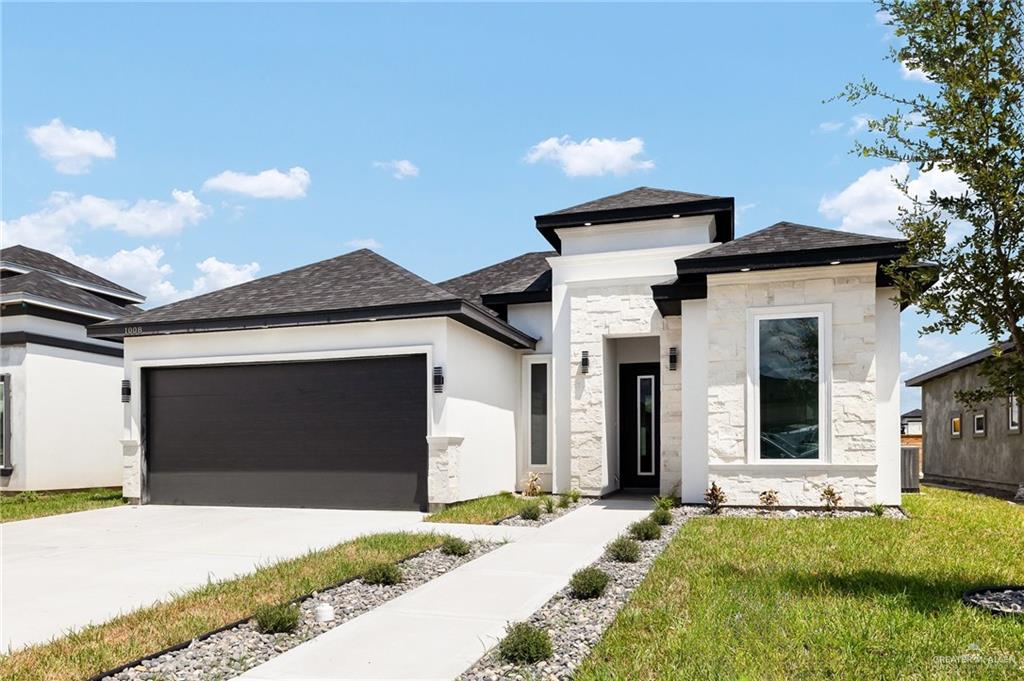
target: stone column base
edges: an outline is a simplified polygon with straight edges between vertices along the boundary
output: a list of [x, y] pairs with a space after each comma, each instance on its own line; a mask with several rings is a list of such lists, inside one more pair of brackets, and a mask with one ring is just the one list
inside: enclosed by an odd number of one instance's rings
[[135, 500], [141, 499], [141, 468], [140, 443], [135, 440], [120, 440], [123, 455], [122, 496], [128, 499]]
[[428, 469], [428, 503], [430, 508], [440, 507], [459, 500], [459, 447], [465, 438], [458, 436], [427, 436], [429, 454]]

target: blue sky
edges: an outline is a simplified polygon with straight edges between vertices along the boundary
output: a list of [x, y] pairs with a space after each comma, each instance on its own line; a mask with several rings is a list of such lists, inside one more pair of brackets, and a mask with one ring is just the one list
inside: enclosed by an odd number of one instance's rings
[[[642, 184], [736, 197], [739, 235], [784, 220], [884, 234], [897, 204], [886, 164], [848, 154], [867, 117], [884, 112], [822, 102], [862, 74], [899, 93], [932, 86], [884, 59], [890, 38], [869, 4], [581, 5], [300, 5], [235, 4], [3, 5], [3, 245], [18, 240], [65, 255], [160, 302], [319, 260], [366, 244], [428, 279], [439, 280], [528, 251], [545, 249], [531, 216]], [[904, 313], [904, 369], [916, 373], [983, 346], [981, 337], [917, 339], [920, 319]], [[917, 178], [922, 187], [940, 185], [949, 178]], [[917, 391], [904, 391], [905, 407], [917, 406]]]

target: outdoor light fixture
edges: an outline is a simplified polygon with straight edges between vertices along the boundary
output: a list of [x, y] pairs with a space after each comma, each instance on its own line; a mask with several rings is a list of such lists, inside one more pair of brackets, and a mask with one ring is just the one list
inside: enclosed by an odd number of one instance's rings
[[675, 347], [669, 347], [669, 371], [676, 371], [678, 366], [678, 349]]
[[586, 350], [582, 351], [581, 365], [581, 372], [588, 375], [590, 362], [589, 361], [589, 352]]
[[131, 395], [131, 387], [130, 380], [121, 380], [121, 403], [129, 403]]
[[444, 383], [445, 381], [442, 367], [437, 366], [433, 368], [433, 393], [439, 394], [444, 392]]

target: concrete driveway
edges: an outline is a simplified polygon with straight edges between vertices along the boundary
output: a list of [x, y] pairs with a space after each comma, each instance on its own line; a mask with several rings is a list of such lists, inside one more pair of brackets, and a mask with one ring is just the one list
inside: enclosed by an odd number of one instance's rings
[[2, 585], [0, 592], [0, 642], [5, 650], [42, 642], [88, 624], [103, 622], [118, 614], [160, 601], [171, 594], [252, 571], [258, 566], [333, 545], [360, 535], [386, 531], [420, 529], [422, 516], [419, 512], [157, 506], [125, 506], [2, 524], [0, 530]]

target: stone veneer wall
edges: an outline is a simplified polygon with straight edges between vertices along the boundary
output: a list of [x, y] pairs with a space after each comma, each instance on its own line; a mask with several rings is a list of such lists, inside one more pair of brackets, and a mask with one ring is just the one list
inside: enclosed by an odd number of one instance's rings
[[[876, 422], [875, 350], [875, 269], [874, 264], [795, 269], [765, 273], [713, 275], [708, 278], [708, 436], [710, 481], [717, 481], [733, 504], [758, 504], [758, 494], [769, 487], [778, 491], [782, 505], [820, 505], [820, 489], [830, 483], [843, 495], [843, 504], [862, 506], [876, 502]], [[800, 306], [806, 304], [831, 304], [832, 325], [831, 456], [829, 464], [787, 465], [747, 462], [746, 428], [748, 308]]]
[[[668, 371], [668, 347], [679, 345], [679, 317], [665, 321], [659, 313], [651, 295], [650, 282], [590, 287], [577, 285], [570, 288], [570, 353], [573, 369], [570, 413], [571, 485], [588, 495], [598, 495], [619, 488], [615, 481], [618, 470], [610, 470], [605, 442], [605, 373], [604, 336], [659, 335], [661, 350], [661, 485], [663, 491], [679, 485], [681, 424], [680, 415], [679, 372]], [[589, 374], [583, 375], [579, 368], [583, 350], [589, 351]]]

